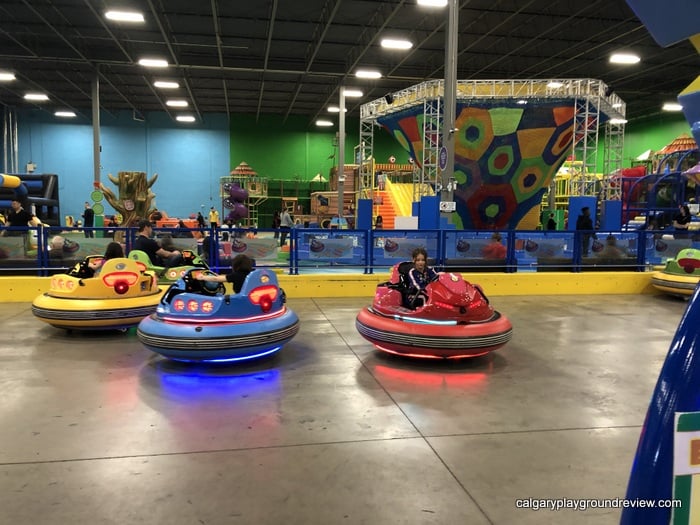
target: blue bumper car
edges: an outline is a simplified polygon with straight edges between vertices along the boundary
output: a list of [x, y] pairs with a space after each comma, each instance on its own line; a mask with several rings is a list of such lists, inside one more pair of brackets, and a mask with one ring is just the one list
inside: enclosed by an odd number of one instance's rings
[[140, 321], [137, 332], [140, 341], [150, 350], [173, 360], [201, 362], [232, 362], [258, 358], [275, 353], [295, 336], [299, 328], [298, 316], [285, 305], [285, 298], [274, 273], [268, 270], [255, 270], [247, 276], [240, 293], [233, 295], [227, 293], [223, 283], [196, 280], [197, 274], [208, 270], [193, 268], [167, 290], [154, 313]]

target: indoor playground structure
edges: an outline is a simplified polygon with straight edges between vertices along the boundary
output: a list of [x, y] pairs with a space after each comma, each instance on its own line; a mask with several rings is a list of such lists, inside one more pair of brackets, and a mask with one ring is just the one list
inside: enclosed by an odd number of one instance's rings
[[[609, 186], [617, 188], [622, 202], [622, 223], [631, 229], [643, 227], [658, 229], [669, 226], [680, 204], [697, 201], [699, 189], [697, 175], [693, 169], [700, 158], [695, 140], [687, 135], [681, 135], [659, 151], [652, 155], [647, 166], [639, 165], [623, 169], [609, 178]], [[652, 171], [648, 172], [649, 167]]]
[[[361, 108], [360, 153], [362, 159], [373, 158], [373, 127], [380, 124], [394, 136], [418, 166], [414, 182], [424, 188], [453, 190], [456, 209], [451, 215], [451, 222], [459, 229], [535, 229], [539, 221], [539, 208], [543, 196], [561, 165], [573, 151], [573, 159], [581, 162], [582, 174], [596, 172], [599, 135], [604, 134], [606, 156], [604, 172], [611, 173], [621, 168], [625, 110], [625, 103], [601, 81], [592, 79], [564, 79], [560, 80], [529, 80], [457, 81], [457, 118], [455, 124], [455, 163], [454, 180], [448, 182], [450, 188], [443, 188], [439, 159], [442, 139], [443, 81], [429, 81], [364, 104]], [[588, 179], [581, 176], [575, 178], [574, 190], [576, 195], [596, 195]], [[371, 168], [362, 164], [361, 187], [373, 189], [376, 185]]]
[[259, 177], [256, 171], [251, 168], [246, 162], [241, 162], [236, 168], [231, 171], [229, 176], [220, 178], [220, 193], [222, 201], [222, 207], [229, 211], [223, 219], [234, 225], [239, 225], [245, 227], [258, 227], [259, 207], [268, 197], [268, 182], [266, 178]]
[[0, 174], [0, 209], [9, 209], [11, 200], [16, 199], [20, 201], [28, 211], [32, 210], [42, 223], [56, 225], [60, 223], [60, 213], [58, 183], [58, 176], [54, 174]]

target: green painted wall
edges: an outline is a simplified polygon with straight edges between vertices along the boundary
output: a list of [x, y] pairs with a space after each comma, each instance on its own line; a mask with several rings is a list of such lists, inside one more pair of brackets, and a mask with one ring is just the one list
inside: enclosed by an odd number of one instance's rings
[[[337, 154], [337, 147], [334, 146], [335, 128], [319, 128], [308, 123], [308, 119], [291, 117], [284, 123], [281, 117], [262, 116], [257, 120], [251, 116], [232, 116], [231, 121], [231, 145], [230, 149], [231, 169], [235, 168], [240, 162], [245, 161], [261, 176], [271, 179], [299, 180], [310, 180], [319, 172], [326, 176], [337, 161], [329, 156]], [[382, 128], [376, 126], [374, 136], [374, 146], [375, 156], [378, 162], [388, 162], [389, 156], [394, 155], [399, 163], [408, 162], [408, 156], [394, 139]], [[345, 164], [354, 164], [353, 151], [359, 140], [359, 121], [350, 120], [346, 123]]]
[[625, 167], [629, 167], [635, 158], [648, 150], [658, 151], [682, 134], [692, 136], [690, 126], [681, 113], [675, 114], [661, 115], [657, 117], [629, 123], [625, 126], [625, 131], [623, 155]]
[[[318, 128], [305, 118], [291, 117], [284, 121], [280, 116], [261, 116], [258, 120], [253, 116], [239, 116], [231, 116], [230, 137], [230, 148], [231, 170], [244, 161], [261, 176], [268, 179], [268, 200], [258, 206], [260, 228], [270, 228], [274, 211], [281, 208], [281, 197], [296, 197], [303, 208], [303, 214], [310, 211], [310, 192], [330, 190], [327, 184], [310, 181], [319, 173], [328, 179], [331, 168], [338, 163], [335, 157], [339, 152], [334, 144], [336, 128]], [[382, 128], [376, 127], [374, 135], [374, 151], [377, 162], [387, 162], [391, 155], [396, 156], [398, 162], [408, 162], [407, 154], [403, 152], [396, 141]], [[349, 119], [346, 123], [345, 164], [354, 164], [354, 147], [359, 143], [359, 121]], [[220, 176], [228, 176], [228, 171]]]
[[283, 123], [280, 117], [261, 116], [257, 123], [254, 116], [234, 116], [231, 120], [231, 144], [230, 149], [231, 169], [235, 168], [240, 162], [245, 161], [262, 177], [270, 179], [294, 179], [309, 180], [320, 172], [326, 175], [334, 162], [327, 158], [334, 153], [333, 139], [335, 132], [324, 132], [308, 126], [308, 119], [296, 119], [292, 117]]
[[[658, 151], [678, 137], [683, 134], [692, 136], [690, 127], [681, 113], [667, 113], [656, 117], [639, 120], [626, 124], [623, 148], [623, 168], [631, 167], [633, 161], [640, 155], [648, 150]], [[605, 142], [603, 133], [599, 138], [596, 163], [598, 173], [603, 173], [605, 154], [604, 148]]]

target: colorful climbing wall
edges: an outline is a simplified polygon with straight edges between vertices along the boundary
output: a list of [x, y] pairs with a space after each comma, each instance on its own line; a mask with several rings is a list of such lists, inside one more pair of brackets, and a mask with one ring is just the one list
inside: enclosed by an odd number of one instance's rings
[[[542, 196], [562, 163], [571, 152], [574, 130], [574, 101], [570, 99], [529, 100], [527, 104], [518, 104], [515, 99], [458, 102], [455, 139], [455, 162], [454, 175], [458, 185], [454, 193], [457, 205], [453, 221], [459, 229], [515, 229], [532, 208], [540, 205]], [[423, 105], [382, 117], [376, 120], [395, 137], [413, 159], [420, 163], [423, 157]]]

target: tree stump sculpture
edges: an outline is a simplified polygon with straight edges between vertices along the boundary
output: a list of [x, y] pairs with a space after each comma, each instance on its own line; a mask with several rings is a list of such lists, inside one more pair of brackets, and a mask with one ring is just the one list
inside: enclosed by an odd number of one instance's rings
[[118, 173], [118, 178], [108, 175], [109, 180], [118, 188], [118, 197], [109, 189], [100, 183], [101, 189], [110, 205], [123, 216], [123, 226], [133, 226], [142, 218], [147, 218], [156, 209], [151, 206], [155, 195], [151, 190], [152, 185], [156, 182], [158, 175], [156, 174], [148, 181], [145, 172], [125, 171]]
[[154, 174], [152, 178], [148, 180], [145, 172], [129, 171], [123, 171], [118, 173], [117, 179], [109, 173], [108, 178], [118, 189], [118, 197], [113, 191], [101, 184], [100, 187], [106, 199], [112, 207], [122, 215], [123, 219], [122, 226], [135, 226], [140, 219], [149, 217], [155, 209], [152, 205], [155, 195], [151, 190], [152, 185], [156, 182], [158, 175]]

